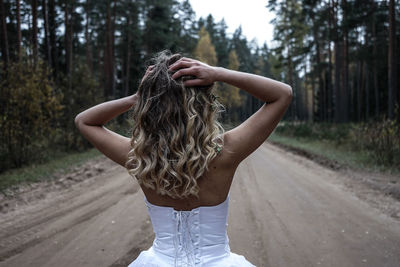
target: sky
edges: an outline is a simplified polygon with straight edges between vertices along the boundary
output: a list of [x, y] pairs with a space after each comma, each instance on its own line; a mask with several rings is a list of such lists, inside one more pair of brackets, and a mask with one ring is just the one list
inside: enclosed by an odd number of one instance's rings
[[243, 34], [249, 42], [255, 37], [260, 47], [266, 42], [269, 47], [271, 47], [273, 36], [273, 26], [269, 23], [275, 16], [266, 7], [268, 0], [189, 0], [195, 13], [197, 18], [204, 17], [211, 13], [217, 23], [223, 18], [224, 18], [228, 27], [227, 32], [231, 34], [241, 25]]

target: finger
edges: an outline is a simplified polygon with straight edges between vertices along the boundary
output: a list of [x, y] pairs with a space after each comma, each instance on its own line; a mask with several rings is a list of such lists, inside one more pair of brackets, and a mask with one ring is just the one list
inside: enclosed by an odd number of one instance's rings
[[148, 66], [148, 68], [146, 70], [146, 74], [152, 71], [154, 67], [154, 65], [152, 65]]
[[194, 70], [190, 68], [183, 68], [176, 72], [171, 76], [172, 79], [176, 79], [182, 76], [187, 75], [191, 75], [195, 76], [194, 74]]
[[199, 86], [204, 85], [204, 83], [203, 85], [204, 81], [200, 79], [193, 79], [189, 80], [186, 80], [184, 83], [185, 86], [188, 87], [195, 86]]
[[193, 63], [188, 61], [180, 60], [176, 62], [169, 67], [169, 71], [170, 69], [171, 71], [183, 68], [187, 68], [191, 66]]
[[193, 62], [194, 60], [190, 58], [185, 57], [181, 57], [183, 58], [180, 58], [180, 60], [185, 61]]

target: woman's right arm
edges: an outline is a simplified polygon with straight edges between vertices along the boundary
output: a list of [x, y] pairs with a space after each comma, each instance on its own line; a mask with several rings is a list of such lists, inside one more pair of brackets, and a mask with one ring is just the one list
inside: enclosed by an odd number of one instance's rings
[[224, 138], [226, 147], [233, 152], [230, 158], [236, 166], [259, 147], [269, 136], [282, 118], [291, 102], [292, 98], [292, 90], [290, 86], [284, 83], [271, 79], [257, 75], [219, 68], [217, 70], [217, 80], [227, 83], [246, 91], [266, 103], [262, 107], [244, 122], [231, 130], [226, 132]]
[[224, 146], [227, 150], [233, 152], [228, 155], [232, 164], [237, 165], [260, 146], [268, 137], [272, 132], [285, 113], [292, 100], [292, 90], [290, 86], [281, 82], [261, 76], [227, 69], [219, 67], [212, 67], [195, 60], [186, 58], [182, 58], [169, 68], [178, 71], [171, 77], [175, 79], [183, 75], [194, 75], [196, 79], [186, 81], [185, 86], [195, 86], [208, 85], [216, 81], [225, 82], [246, 91], [257, 98], [266, 103], [248, 119], [238, 126], [231, 130], [226, 132], [224, 138]]
[[281, 99], [290, 100], [292, 96], [292, 90], [290, 86], [284, 83], [271, 79], [261, 76], [217, 67], [216, 70], [216, 80], [227, 83], [246, 91], [262, 101], [267, 103], [271, 103]]

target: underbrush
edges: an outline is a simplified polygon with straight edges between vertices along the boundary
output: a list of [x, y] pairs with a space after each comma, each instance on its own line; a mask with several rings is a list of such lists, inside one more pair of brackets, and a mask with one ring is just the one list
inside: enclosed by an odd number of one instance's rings
[[93, 148], [86, 151], [85, 152], [65, 153], [64, 154], [60, 153], [47, 161], [47, 162], [39, 164], [34, 164], [21, 168], [8, 170], [0, 174], [0, 192], [4, 192], [6, 189], [11, 188], [22, 183], [27, 183], [36, 182], [48, 179], [50, 179], [55, 173], [67, 171], [73, 167], [77, 167], [86, 162], [90, 159], [92, 159], [101, 155], [99, 151]]
[[386, 167], [397, 169], [400, 164], [400, 124], [394, 120], [382, 119], [383, 120], [358, 123], [328, 123], [290, 122], [281, 122], [274, 131], [275, 135], [290, 137], [300, 140], [304, 143], [313, 142], [319, 142], [326, 143], [340, 150], [356, 152], [359, 156], [363, 158], [363, 161], [373, 165], [379, 165]]

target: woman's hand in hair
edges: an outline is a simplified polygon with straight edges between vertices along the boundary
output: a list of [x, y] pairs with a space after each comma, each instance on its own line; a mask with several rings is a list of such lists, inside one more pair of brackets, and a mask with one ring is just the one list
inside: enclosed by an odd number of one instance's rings
[[172, 76], [173, 79], [177, 79], [183, 76], [193, 76], [196, 78], [187, 80], [184, 83], [185, 86], [205, 86], [213, 84], [217, 79], [217, 67], [213, 67], [206, 64], [200, 61], [189, 58], [183, 57], [170, 66], [169, 69], [171, 72], [176, 71]]
[[148, 66], [144, 75], [141, 81], [142, 82], [144, 81], [142, 80], [146, 80], [144, 79], [148, 77], [148, 76], [152, 71], [154, 67], [154, 65], [149, 65], [151, 66]]

